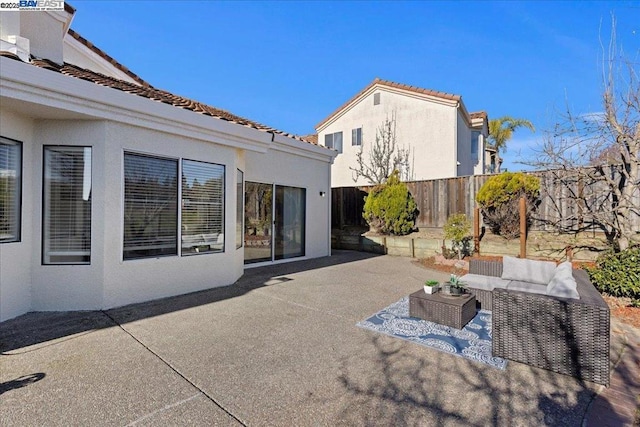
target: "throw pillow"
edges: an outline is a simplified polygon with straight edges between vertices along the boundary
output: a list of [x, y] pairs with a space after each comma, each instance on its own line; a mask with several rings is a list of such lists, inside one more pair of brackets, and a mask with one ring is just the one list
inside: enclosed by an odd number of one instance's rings
[[514, 258], [516, 257], [503, 256], [503, 271], [501, 279], [512, 280], [523, 282], [529, 282], [538, 284], [547, 285], [554, 276], [556, 269], [556, 263], [549, 261], [542, 261]]
[[577, 291], [577, 283], [573, 277], [572, 266], [571, 262], [567, 261], [560, 264], [556, 269], [554, 276], [547, 286], [547, 295], [556, 296], [564, 298], [580, 299], [579, 295]]

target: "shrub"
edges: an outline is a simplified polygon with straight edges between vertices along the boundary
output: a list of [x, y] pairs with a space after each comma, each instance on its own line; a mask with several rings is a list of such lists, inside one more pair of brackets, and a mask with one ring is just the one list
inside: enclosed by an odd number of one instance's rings
[[592, 282], [596, 288], [602, 292], [613, 296], [640, 299], [640, 246], [635, 246], [617, 253], [610, 251], [598, 257], [595, 267], [586, 268]]
[[452, 249], [457, 252], [459, 259], [462, 259], [463, 252], [469, 253], [469, 234], [471, 226], [471, 222], [467, 218], [465, 214], [460, 213], [449, 216], [444, 227], [444, 233], [445, 239], [450, 239], [452, 242]]
[[527, 226], [531, 225], [531, 213], [537, 206], [539, 202], [540, 182], [537, 177], [518, 172], [518, 173], [505, 172], [488, 179], [479, 191], [476, 197], [476, 201], [480, 206], [484, 221], [494, 234], [501, 235], [508, 239], [516, 238], [520, 235], [519, 199], [524, 196], [527, 201]]
[[403, 235], [409, 234], [413, 230], [418, 211], [417, 206], [406, 185], [400, 181], [398, 172], [394, 171], [388, 179], [386, 183], [380, 185], [371, 190], [365, 200], [363, 216], [372, 229], [384, 234]]

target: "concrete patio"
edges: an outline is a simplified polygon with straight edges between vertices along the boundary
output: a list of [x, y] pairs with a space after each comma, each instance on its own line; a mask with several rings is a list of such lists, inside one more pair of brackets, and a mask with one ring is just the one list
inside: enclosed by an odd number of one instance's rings
[[[244, 277], [232, 286], [101, 312], [61, 313], [31, 313], [0, 324], [0, 424], [5, 425], [330, 425], [381, 425], [480, 426], [488, 425], [581, 426], [599, 386], [513, 362], [504, 371], [358, 328], [354, 324], [419, 288], [426, 278], [445, 279], [443, 274], [424, 269], [406, 258], [337, 251], [332, 257], [246, 270]], [[621, 333], [613, 333], [612, 359], [616, 361], [625, 344]], [[598, 411], [607, 412], [613, 403], [598, 399]], [[625, 332], [627, 327], [614, 321], [613, 328]]]

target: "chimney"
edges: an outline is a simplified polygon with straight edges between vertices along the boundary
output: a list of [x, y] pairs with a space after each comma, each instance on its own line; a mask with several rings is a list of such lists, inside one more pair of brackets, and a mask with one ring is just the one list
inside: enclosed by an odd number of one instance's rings
[[39, 58], [50, 60], [61, 65], [64, 63], [63, 52], [63, 40], [73, 18], [74, 10], [65, 6], [65, 10], [43, 11], [22, 11], [0, 12], [0, 49], [15, 53], [22, 61], [29, 62], [30, 55]]

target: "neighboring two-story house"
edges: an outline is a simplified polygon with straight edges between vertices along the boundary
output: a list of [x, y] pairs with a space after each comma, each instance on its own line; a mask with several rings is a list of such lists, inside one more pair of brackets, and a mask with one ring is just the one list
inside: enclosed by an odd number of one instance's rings
[[485, 112], [468, 113], [461, 96], [376, 79], [315, 127], [319, 144], [335, 149], [339, 152], [332, 167], [332, 187], [338, 187], [370, 184], [363, 177], [354, 181], [355, 173], [351, 168], [357, 168], [357, 154], [361, 149], [366, 162], [370, 148], [375, 141], [377, 130], [388, 120], [394, 119], [397, 147], [410, 150], [409, 159], [410, 167], [409, 180], [422, 180], [481, 174], [486, 173], [488, 160], [485, 143], [488, 136], [488, 118]]

